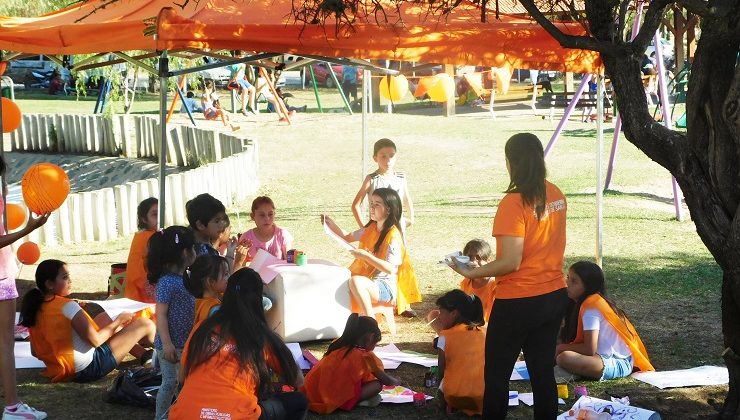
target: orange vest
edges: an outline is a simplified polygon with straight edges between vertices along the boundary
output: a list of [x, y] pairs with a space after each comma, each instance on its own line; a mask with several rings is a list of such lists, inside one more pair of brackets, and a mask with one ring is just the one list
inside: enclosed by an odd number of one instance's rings
[[490, 313], [495, 299], [496, 289], [496, 283], [493, 277], [485, 286], [479, 288], [475, 288], [471, 280], [465, 277], [460, 284], [460, 289], [467, 294], [473, 294], [482, 300], [484, 322], [488, 322]]
[[653, 371], [655, 370], [649, 360], [648, 355], [643, 343], [631, 322], [627, 319], [622, 320], [609, 305], [603, 297], [599, 294], [595, 293], [586, 298], [582, 303], [580, 308], [578, 322], [576, 337], [572, 343], [583, 343], [583, 315], [586, 310], [591, 309], [595, 309], [599, 311], [606, 320], [615, 330], [623, 341], [625, 342], [632, 353], [633, 363], [640, 371]]
[[356, 391], [362, 384], [377, 380], [373, 372], [383, 370], [382, 362], [370, 351], [360, 348], [354, 348], [347, 354], [347, 348], [340, 348], [325, 356], [308, 373], [305, 378], [304, 385], [301, 390], [309, 400], [309, 410], [321, 414], [330, 414], [357, 396]]
[[[389, 246], [392, 240], [397, 239], [402, 243], [402, 262], [397, 271], [396, 309], [399, 314], [409, 309], [411, 303], [421, 302], [421, 295], [415, 273], [409, 257], [406, 250], [401, 233], [396, 227], [392, 227], [389, 231], [379, 249], [377, 254], [373, 253], [377, 258], [384, 260], [386, 258]], [[367, 250], [372, 253], [376, 242], [381, 234], [376, 227], [376, 223], [374, 221], [366, 227], [362, 236], [359, 242], [359, 248]], [[360, 259], [355, 259], [349, 268], [352, 274], [372, 278], [376, 272], [376, 268]], [[353, 302], [353, 312], [360, 312], [356, 302]]]
[[154, 297], [150, 297], [147, 293], [145, 287], [147, 281], [146, 258], [148, 246], [148, 241], [155, 231], [146, 230], [135, 233], [131, 244], [126, 267], [126, 285], [124, 291], [124, 297], [141, 302], [152, 303], [156, 303]]
[[[63, 306], [72, 300], [61, 296], [55, 296], [52, 300], [44, 302], [38, 312], [35, 325], [29, 328], [32, 354], [45, 363], [46, 367], [42, 375], [50, 378], [52, 382], [59, 382], [73, 379], [75, 375], [74, 352], [72, 340], [72, 322], [65, 317], [62, 311]], [[90, 316], [83, 310], [82, 312], [95, 329], [99, 329]]]
[[221, 304], [220, 300], [216, 298], [203, 298], [201, 299], [196, 299], [194, 327], [193, 330], [194, 332], [196, 326], [202, 321], [208, 318], [212, 309], [216, 306]]
[[460, 324], [440, 332], [440, 336], [445, 337], [444, 353], [445, 357], [445, 367], [443, 385], [443, 389], [445, 400], [450, 406], [463, 411], [469, 415], [482, 414], [484, 387], [484, 371], [486, 331], [481, 327], [469, 327], [464, 324]]

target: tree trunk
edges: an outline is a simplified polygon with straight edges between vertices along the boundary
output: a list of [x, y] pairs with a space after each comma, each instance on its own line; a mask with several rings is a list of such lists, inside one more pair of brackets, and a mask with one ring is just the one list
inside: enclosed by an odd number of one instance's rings
[[730, 385], [720, 419], [740, 419], [738, 408], [740, 400], [740, 287], [740, 167], [740, 94], [740, 67], [736, 68], [737, 52], [740, 48], [740, 3], [738, 1], [728, 17], [703, 19], [702, 33], [689, 82], [689, 91], [686, 110], [688, 126], [686, 135], [669, 130], [650, 118], [640, 77], [640, 61], [637, 54], [627, 57], [606, 52], [602, 54], [607, 74], [612, 80], [627, 139], [675, 176], [683, 192], [699, 235], [723, 271], [722, 298], [722, 330], [726, 349], [723, 355], [729, 371]]

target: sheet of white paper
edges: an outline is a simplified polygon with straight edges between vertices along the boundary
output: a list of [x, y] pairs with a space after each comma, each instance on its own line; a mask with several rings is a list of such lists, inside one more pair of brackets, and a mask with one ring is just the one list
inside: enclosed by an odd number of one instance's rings
[[[409, 403], [413, 402], [414, 391], [408, 388], [400, 386], [384, 386], [380, 394], [382, 403]], [[425, 394], [425, 400], [431, 400], [433, 397]]]
[[720, 385], [729, 383], [729, 377], [727, 367], [709, 366], [702, 366], [694, 368], [681, 370], [668, 371], [638, 372], [631, 375], [635, 379], [645, 382], [661, 389], [676, 387]]
[[323, 223], [323, 227], [325, 232], [328, 236], [334, 240], [345, 250], [350, 251], [357, 248], [349, 243], [343, 238], [339, 236], [330, 229], [326, 223]]
[[31, 353], [31, 349], [30, 342], [24, 341], [16, 341], [14, 347], [16, 369], [39, 368], [44, 368], [45, 364], [40, 360], [34, 357]]
[[519, 404], [519, 395], [518, 391], [509, 391], [509, 398], [508, 405], [511, 406], [518, 406]]
[[381, 361], [383, 364], [384, 370], [393, 370], [397, 369], [400, 365], [402, 363], [397, 361], [386, 359], [382, 359], [381, 357]]
[[431, 356], [402, 352], [393, 343], [385, 346], [375, 348], [374, 352], [382, 361], [386, 361], [399, 362], [397, 363], [403, 362], [415, 364], [427, 367], [437, 366], [438, 362], [436, 356]]
[[556, 418], [559, 420], [574, 420], [577, 418], [569, 414], [571, 410], [575, 410], [582, 407], [590, 408], [598, 413], [606, 411], [612, 414], [612, 418], [619, 419], [644, 420], [660, 420], [660, 415], [656, 412], [633, 406], [629, 406], [618, 403], [587, 396], [582, 396], [576, 402], [570, 410], [568, 410]]
[[[532, 406], [534, 401], [533, 394], [534, 393], [519, 393], [518, 398], [522, 403], [528, 406]], [[558, 399], [558, 404], [563, 405], [565, 404], [565, 401], [561, 398]]]
[[148, 303], [140, 302], [126, 298], [118, 298], [120, 299], [104, 300], [98, 300], [90, 301], [101, 306], [111, 318], [115, 320], [122, 312], [127, 312], [134, 313], [142, 310], [148, 308], [154, 309], [155, 305]]
[[250, 264], [249, 267], [258, 272], [264, 284], [269, 284], [278, 274], [275, 270], [271, 268], [271, 265], [285, 263], [284, 261], [279, 259], [263, 249], [258, 249], [257, 253]]
[[516, 361], [510, 380], [514, 381], [521, 380], [529, 380], [529, 376], [525, 361]]
[[286, 343], [286, 345], [291, 352], [295, 361], [302, 370], [306, 370], [311, 369], [311, 365], [303, 356], [302, 350], [299, 343]]

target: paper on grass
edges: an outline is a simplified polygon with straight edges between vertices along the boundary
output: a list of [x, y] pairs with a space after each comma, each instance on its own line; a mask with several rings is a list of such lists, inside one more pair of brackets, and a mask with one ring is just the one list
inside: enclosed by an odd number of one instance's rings
[[510, 380], [514, 381], [521, 380], [528, 380], [530, 379], [528, 371], [526, 365], [526, 361], [517, 361], [514, 367], [511, 375]]
[[652, 385], [661, 389], [677, 387], [720, 385], [727, 384], [729, 381], [728, 371], [726, 367], [710, 366], [695, 367], [697, 368], [669, 371], [638, 372], [631, 375], [633, 378]]
[[[534, 400], [533, 393], [529, 392], [530, 393], [519, 393], [518, 398], [522, 403], [528, 406], [532, 406], [534, 402]], [[562, 398], [558, 398], [558, 404], [563, 405], [565, 404], [565, 402]]]
[[398, 347], [393, 344], [388, 345], [375, 348], [374, 352], [378, 358], [380, 358], [384, 363], [388, 361], [400, 363], [403, 362], [415, 364], [427, 367], [437, 366], [438, 360], [436, 356], [429, 355], [413, 352], [407, 352], [401, 351]]
[[576, 402], [570, 410], [568, 410], [557, 417], [558, 420], [575, 420], [576, 417], [570, 415], [570, 411], [583, 407], [592, 409], [598, 413], [607, 412], [611, 414], [613, 419], [648, 420], [660, 420], [660, 415], [656, 412], [644, 409], [638, 407], [625, 405], [620, 403], [608, 401], [588, 396], [582, 396]]
[[[379, 395], [381, 396], [381, 403], [409, 403], [413, 402], [414, 391], [408, 388], [400, 386], [383, 386], [383, 388]], [[426, 400], [431, 400], [433, 397], [425, 394]]]
[[518, 406], [519, 402], [519, 395], [518, 391], [509, 391], [509, 395], [508, 406]]
[[45, 368], [45, 363], [38, 359], [31, 354], [31, 347], [30, 342], [24, 341], [16, 341], [14, 347], [15, 361], [16, 369], [39, 368]]
[[356, 247], [349, 243], [343, 238], [338, 235], [330, 229], [324, 220], [323, 227], [325, 232], [329, 237], [333, 239], [343, 248], [348, 251], [356, 249]]
[[286, 345], [291, 352], [292, 355], [299, 368], [303, 370], [307, 370], [311, 369], [311, 364], [303, 357], [303, 353], [299, 343], [286, 343]]
[[284, 260], [279, 259], [263, 249], [259, 249], [253, 259], [249, 266], [251, 268], [259, 274], [264, 284], [268, 284], [279, 274], [271, 266], [284, 263]]

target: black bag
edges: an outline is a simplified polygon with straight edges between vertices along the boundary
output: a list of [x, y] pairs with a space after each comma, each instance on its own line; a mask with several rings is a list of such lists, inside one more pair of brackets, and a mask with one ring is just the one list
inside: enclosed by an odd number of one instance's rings
[[156, 393], [161, 385], [162, 379], [161, 374], [157, 369], [141, 367], [136, 367], [129, 369], [121, 370], [104, 395], [103, 400], [108, 403], [138, 406], [138, 407], [155, 408], [156, 404]]

